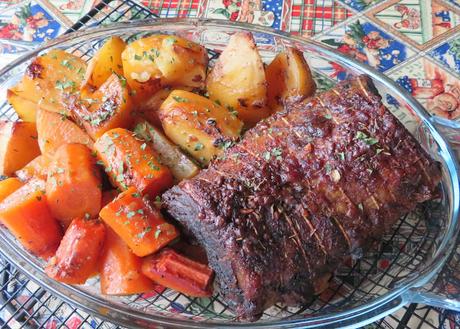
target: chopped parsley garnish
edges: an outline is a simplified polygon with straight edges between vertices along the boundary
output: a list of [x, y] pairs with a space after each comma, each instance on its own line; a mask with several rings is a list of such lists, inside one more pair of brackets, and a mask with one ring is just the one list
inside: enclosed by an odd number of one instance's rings
[[199, 142], [197, 143], [196, 144], [194, 150], [197, 151], [204, 149], [204, 145], [200, 142]]
[[332, 118], [332, 115], [328, 113], [329, 114], [325, 114], [324, 117], [325, 118], [329, 120], [333, 119]]
[[55, 88], [59, 90], [63, 91], [68, 88], [72, 88], [72, 91], [75, 87], [76, 89], [76, 83], [73, 81], [63, 81], [57, 80], [55, 84]]
[[344, 161], [345, 159], [345, 153], [344, 152], [341, 152], [337, 153], [339, 157], [340, 160]]
[[173, 96], [173, 99], [178, 102], [181, 103], [187, 103], [188, 101], [188, 99], [178, 96]]
[[136, 214], [136, 212], [134, 211], [129, 211], [126, 216], [128, 219], [134, 217]]
[[158, 229], [156, 230], [154, 235], [155, 239], [159, 239], [158, 238], [161, 233], [161, 229], [160, 228], [156, 228]]
[[149, 226], [145, 228], [142, 232], [137, 235], [138, 238], [141, 239], [149, 232], [153, 229], [151, 228], [153, 227]]
[[147, 145], [148, 144], [144, 143], [140, 146], [141, 150], [145, 150], [147, 146]]
[[361, 140], [368, 145], [374, 145], [378, 143], [378, 140], [375, 138], [367, 136], [364, 132], [360, 131], [357, 131], [356, 136], [355, 134], [355, 139]]

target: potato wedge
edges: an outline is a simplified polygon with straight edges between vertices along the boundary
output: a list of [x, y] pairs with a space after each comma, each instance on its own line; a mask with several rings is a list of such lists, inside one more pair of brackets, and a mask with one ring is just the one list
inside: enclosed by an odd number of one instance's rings
[[0, 175], [12, 175], [15, 171], [20, 169], [40, 154], [40, 150], [37, 141], [37, 132], [35, 124], [30, 122], [18, 122], [0, 121]]
[[197, 44], [176, 36], [160, 35], [155, 35], [148, 37], [139, 39], [128, 45], [122, 54], [123, 68], [124, 73], [129, 85], [135, 94], [135, 104], [141, 104], [148, 99], [164, 86], [181, 86], [203, 88], [206, 75], [208, 60], [207, 53], [204, 47]]
[[295, 97], [300, 99], [311, 96], [316, 91], [316, 86], [309, 67], [301, 52], [296, 49], [288, 47], [285, 52], [278, 54], [272, 62], [267, 66], [266, 71], [268, 103], [271, 109], [275, 112], [283, 109], [285, 101], [289, 98]]
[[19, 118], [24, 121], [29, 122], [35, 122], [36, 118], [36, 113], [37, 103], [31, 101], [25, 98], [19, 96], [14, 92], [10, 89], [7, 89], [7, 99], [10, 104], [16, 112]]
[[47, 111], [42, 109], [38, 109], [36, 122], [37, 126], [38, 140], [38, 144], [42, 153], [50, 156], [54, 154], [55, 152], [61, 145], [71, 143], [80, 143], [92, 148], [93, 142], [89, 135], [85, 132], [73, 122], [68, 119], [65, 115]]
[[121, 75], [123, 74], [123, 69], [121, 55], [127, 44], [120, 38], [116, 36], [108, 39], [104, 44], [97, 52], [90, 61], [87, 68], [84, 80], [83, 79], [82, 87], [83, 89], [87, 85], [98, 88], [114, 73]]
[[[37, 104], [42, 108], [54, 112], [66, 112], [65, 106], [68, 94], [75, 93], [79, 89], [86, 70], [86, 63], [80, 58], [59, 49], [53, 49], [47, 53], [34, 59], [27, 69], [23, 79], [15, 86], [10, 89], [10, 99], [13, 94], [21, 98]], [[25, 102], [10, 101], [12, 105], [15, 109], [20, 117], [24, 119], [32, 119], [35, 117], [33, 113], [28, 113], [34, 109], [30, 106], [26, 108], [21, 107]]]
[[35, 178], [46, 179], [47, 175], [48, 167], [51, 161], [49, 157], [45, 155], [40, 155], [35, 158], [24, 166], [24, 167], [14, 173], [22, 181], [27, 181], [35, 177]]
[[270, 110], [267, 105], [267, 92], [265, 72], [261, 58], [257, 50], [252, 34], [244, 32], [238, 32], [231, 37], [229, 43], [220, 56], [208, 77], [206, 82], [209, 98], [225, 107], [238, 113], [238, 117], [245, 123], [245, 126], [250, 127], [254, 125], [260, 120], [270, 115]]
[[199, 172], [200, 168], [173, 143], [157, 128], [146, 121], [144, 121], [137, 124], [134, 130], [136, 136], [145, 140], [149, 143], [153, 150], [157, 152], [161, 162], [170, 169], [176, 181], [179, 181], [193, 177]]
[[175, 143], [185, 150], [201, 163], [207, 165], [212, 158], [217, 156], [236, 139], [239, 137], [243, 124], [236, 116], [221, 106], [204, 97], [198, 95], [187, 91], [178, 90], [174, 90], [160, 107], [159, 115], [165, 134]]
[[96, 139], [103, 135], [106, 131], [116, 128], [129, 128], [132, 123], [132, 114], [133, 106], [125, 78], [114, 73], [106, 80], [98, 90], [84, 98], [74, 98], [69, 106], [71, 110], [72, 114], [92, 138]]
[[125, 49], [122, 53], [123, 72], [128, 84], [135, 95], [134, 99], [136, 104], [140, 104], [149, 98], [162, 88], [160, 83], [161, 73], [155, 62], [155, 58], [158, 57], [161, 46], [162, 36], [156, 35], [154, 36], [139, 39], [127, 45]]
[[156, 62], [158, 68], [162, 75], [162, 85], [167, 86], [185, 86], [199, 88], [203, 88], [206, 76], [208, 61], [208, 56], [205, 48], [198, 44], [177, 36], [165, 36], [162, 41], [160, 52]]

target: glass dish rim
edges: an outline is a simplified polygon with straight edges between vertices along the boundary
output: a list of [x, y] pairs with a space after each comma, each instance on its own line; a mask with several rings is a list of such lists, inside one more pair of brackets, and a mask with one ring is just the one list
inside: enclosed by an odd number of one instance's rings
[[[351, 68], [367, 75], [383, 84], [393, 93], [400, 96], [407, 103], [420, 119], [440, 148], [440, 155], [446, 162], [446, 168], [449, 176], [452, 189], [451, 202], [450, 224], [436, 254], [422, 271], [402, 280], [402, 284], [364, 305], [351, 309], [309, 318], [277, 320], [272, 322], [238, 323], [239, 322], [225, 323], [217, 321], [207, 322], [197, 322], [192, 320], [171, 318], [167, 316], [152, 314], [147, 314], [125, 306], [119, 306], [74, 287], [49, 279], [35, 263], [29, 260], [30, 254], [24, 250], [20, 249], [10, 248], [3, 233], [0, 229], [0, 252], [11, 262], [20, 268], [34, 281], [38, 282], [69, 303], [98, 316], [113, 322], [134, 324], [132, 320], [145, 321], [152, 324], [169, 325], [185, 327], [260, 327], [274, 327], [283, 328], [301, 325], [331, 325], [346, 319], [358, 319], [356, 324], [366, 322], [359, 319], [364, 315], [372, 316], [371, 312], [392, 302], [413, 288], [420, 287], [431, 279], [444, 264], [451, 253], [455, 244], [448, 245], [448, 242], [456, 238], [460, 228], [460, 224], [458, 220], [460, 200], [458, 166], [455, 154], [446, 140], [434, 125], [428, 113], [419, 102], [389, 78], [365, 64], [361, 63], [325, 46], [318, 42], [292, 35], [286, 32], [250, 24], [211, 19], [205, 19], [161, 18], [115, 23], [102, 27], [87, 28], [61, 36], [48, 42], [42, 46], [23, 55], [0, 70], [0, 79], [11, 70], [17, 66], [26, 62], [44, 50], [69, 43], [73, 44], [85, 42], [97, 38], [110, 36], [110, 31], [125, 33], [145, 32], [166, 25], [176, 24], [194, 28], [203, 27], [214, 27], [268, 34], [273, 36], [277, 36], [287, 40], [310, 45], [317, 49], [329, 59], [345, 63]], [[118, 319], [117, 313], [123, 317]]]

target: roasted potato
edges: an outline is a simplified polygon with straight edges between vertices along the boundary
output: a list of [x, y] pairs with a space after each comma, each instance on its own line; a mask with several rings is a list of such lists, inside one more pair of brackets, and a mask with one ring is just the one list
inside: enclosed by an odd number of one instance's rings
[[[151, 124], [157, 127], [161, 127], [161, 122], [158, 115], [158, 112], [162, 103], [163, 103], [172, 91], [172, 89], [168, 88], [160, 89], [160, 90], [147, 100], [141, 104], [136, 104], [135, 114], [140, 116]], [[176, 87], [175, 89], [191, 91], [194, 88], [188, 87]]]
[[20, 169], [40, 154], [40, 150], [37, 141], [37, 132], [35, 124], [30, 122], [16, 122], [0, 121], [0, 175], [6, 175], [8, 176]]
[[141, 104], [148, 99], [164, 86], [182, 86], [203, 88], [205, 82], [208, 59], [205, 48], [199, 45], [182, 38], [174, 36], [162, 35], [155, 35], [137, 40], [128, 45], [122, 54], [123, 68], [124, 73], [129, 85], [135, 94], [136, 104]]
[[200, 168], [175, 145], [157, 128], [145, 121], [137, 124], [134, 130], [135, 134], [149, 143], [154, 151], [156, 151], [162, 163], [169, 167], [174, 177], [177, 181], [193, 177], [199, 172]]
[[200, 88], [204, 87], [208, 62], [207, 50], [202, 46], [186, 39], [175, 36], [165, 36], [162, 41], [159, 55], [155, 62], [162, 75], [162, 85], [169, 86], [183, 86]]
[[35, 178], [46, 179], [47, 175], [48, 167], [51, 161], [51, 158], [47, 156], [42, 154], [35, 158], [24, 166], [24, 167], [14, 173], [19, 179], [23, 181], [27, 181], [35, 177]]
[[98, 88], [114, 73], [118, 75], [123, 75], [123, 69], [121, 55], [127, 44], [119, 37], [110, 37], [105, 43], [97, 52], [90, 61], [87, 68], [84, 80], [82, 84], [82, 89], [87, 85]]
[[23, 79], [15, 86], [8, 90], [9, 100], [21, 119], [30, 121], [34, 121], [35, 117], [33, 110], [37, 109], [24, 101], [19, 101], [18, 98], [26, 100], [39, 105], [42, 108], [54, 112], [62, 112], [67, 114], [65, 106], [68, 94], [77, 92], [85, 75], [86, 67], [86, 63], [80, 58], [58, 49], [53, 49], [47, 53], [34, 59], [27, 69]]
[[179, 90], [174, 90], [160, 107], [159, 115], [165, 134], [174, 142], [203, 164], [208, 164], [211, 159], [222, 153], [223, 149], [232, 144], [232, 141], [239, 137], [243, 124], [234, 114], [212, 101], [206, 98], [190, 92]]
[[34, 102], [27, 99], [19, 96], [9, 88], [7, 91], [7, 99], [10, 104], [16, 112], [19, 118], [27, 122], [35, 122], [36, 116], [36, 109], [38, 105]]
[[276, 112], [283, 109], [285, 101], [289, 98], [303, 98], [311, 96], [316, 91], [316, 86], [309, 67], [301, 52], [296, 49], [287, 47], [285, 52], [278, 54], [272, 62], [267, 66], [266, 70], [268, 103], [271, 109]]
[[239, 117], [244, 123], [248, 127], [255, 125], [258, 121], [270, 115], [270, 110], [267, 105], [267, 92], [265, 72], [261, 58], [257, 50], [252, 34], [244, 32], [240, 32], [234, 34], [230, 39], [229, 43], [220, 56], [207, 79], [206, 85], [210, 99], [229, 109], [237, 112]]
[[92, 138], [96, 139], [103, 135], [105, 132], [114, 128], [129, 128], [132, 123], [132, 114], [133, 106], [125, 78], [114, 73], [106, 80], [98, 90], [84, 98], [75, 97], [69, 104], [72, 114], [81, 124]]
[[93, 142], [89, 135], [85, 132], [73, 122], [68, 119], [65, 115], [51, 112], [41, 109], [37, 109], [37, 122], [38, 144], [42, 153], [49, 156], [54, 154], [55, 152], [61, 145], [69, 143], [80, 143], [92, 148]]

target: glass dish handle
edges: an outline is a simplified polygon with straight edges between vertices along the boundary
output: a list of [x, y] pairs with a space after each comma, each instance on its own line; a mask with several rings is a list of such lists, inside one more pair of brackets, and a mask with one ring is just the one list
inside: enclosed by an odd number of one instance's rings
[[[422, 304], [458, 311], [460, 311], [460, 235], [456, 242], [456, 246], [453, 251], [449, 259], [440, 271], [439, 274], [423, 286], [411, 289], [406, 292], [404, 299], [409, 302]], [[456, 153], [458, 159], [460, 159], [460, 123], [439, 117], [434, 116], [429, 119], [444, 136], [450, 142], [451, 146]]]

